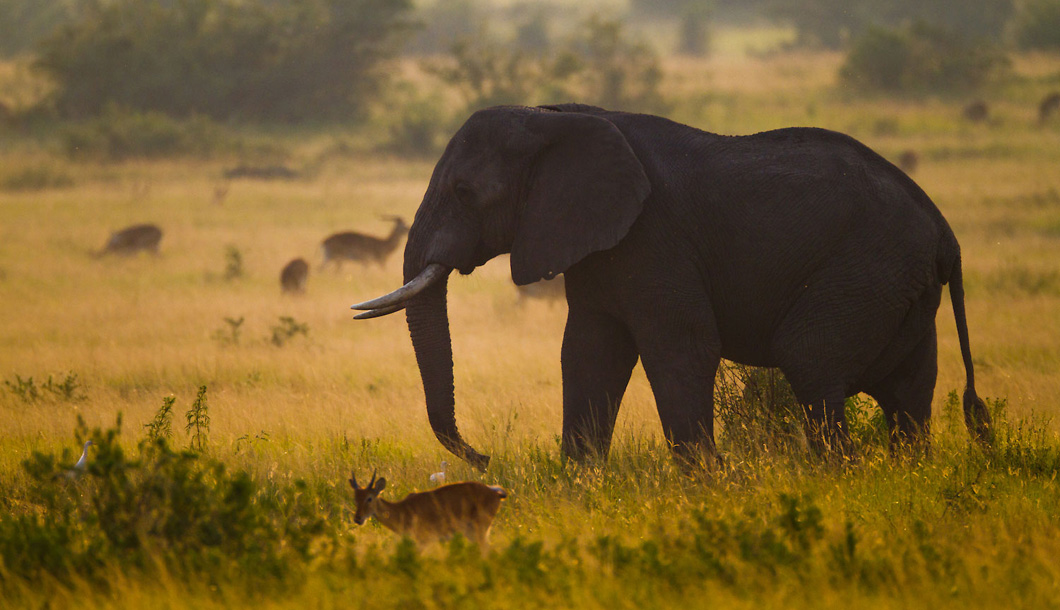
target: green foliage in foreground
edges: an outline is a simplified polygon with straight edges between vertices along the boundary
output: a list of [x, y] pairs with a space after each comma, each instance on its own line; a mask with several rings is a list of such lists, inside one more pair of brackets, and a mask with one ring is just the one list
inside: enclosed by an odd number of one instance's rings
[[[284, 480], [235, 467], [208, 453], [175, 450], [163, 435], [149, 434], [130, 451], [121, 441], [120, 426], [107, 430], [78, 428], [77, 437], [96, 442], [89, 468], [78, 477], [70, 469], [72, 457], [38, 453], [23, 463], [22, 474], [4, 473], [0, 503], [0, 599], [18, 603], [89, 599], [114, 604], [134, 593], [137, 599], [171, 595], [176, 586], [188, 605], [245, 603], [263, 596], [276, 604], [302, 607], [313, 599], [337, 601], [357, 594], [360, 607], [657, 607], [709, 595], [716, 602], [814, 605], [873, 601], [878, 604], [1000, 602], [1029, 608], [1056, 598], [1060, 524], [1057, 514], [1060, 441], [1043, 426], [1006, 423], [1002, 403], [994, 403], [999, 422], [996, 444], [986, 449], [968, 445], [961, 433], [943, 430], [930, 457], [888, 456], [879, 444], [862, 445], [859, 459], [844, 465], [824, 465], [795, 451], [744, 459], [734, 450], [723, 469], [690, 477], [675, 469], [664, 447], [635, 440], [617, 448], [607, 465], [576, 466], [562, 462], [554, 448], [528, 447], [516, 454], [497, 455], [489, 477], [512, 492], [495, 526], [494, 547], [484, 553], [458, 538], [439, 548], [419, 549], [370, 525], [352, 528], [346, 489], [320, 473]], [[384, 472], [402, 459], [384, 446], [364, 445], [361, 456]], [[163, 581], [170, 589], [152, 592]]]

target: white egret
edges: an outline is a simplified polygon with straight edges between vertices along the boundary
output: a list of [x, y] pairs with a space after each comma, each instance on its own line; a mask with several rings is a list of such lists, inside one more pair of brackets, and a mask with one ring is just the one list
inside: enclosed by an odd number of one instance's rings
[[448, 462], [443, 460], [441, 463], [441, 471], [434, 473], [430, 475], [429, 479], [432, 483], [436, 483], [440, 484], [445, 482], [446, 476], [446, 469], [448, 465]]

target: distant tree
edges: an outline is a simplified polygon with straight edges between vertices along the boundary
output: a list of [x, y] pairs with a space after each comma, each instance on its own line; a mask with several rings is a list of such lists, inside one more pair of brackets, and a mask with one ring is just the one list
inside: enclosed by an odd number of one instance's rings
[[309, 119], [349, 117], [361, 112], [385, 79], [379, 63], [393, 52], [396, 35], [407, 30], [412, 0], [173, 0], [162, 3], [137, 0], [114, 0], [96, 3], [75, 22], [61, 27], [39, 45], [38, 67], [56, 81], [55, 103], [60, 112], [73, 117], [94, 116], [109, 104], [141, 111], [160, 111], [175, 116], [205, 115], [219, 119], [236, 119], [300, 121]]
[[12, 56], [31, 51], [37, 42], [51, 33], [60, 25], [73, 21], [81, 8], [89, 0], [0, 0], [0, 56]]
[[1030, 49], [1060, 51], [1060, 0], [1028, 0], [1022, 4], [1014, 22], [1014, 34], [1016, 42], [1022, 49]]
[[796, 28], [799, 44], [838, 49], [873, 27], [895, 28], [907, 27], [915, 23], [924, 23], [968, 37], [999, 36], [1015, 12], [1015, 0], [965, 0], [959, 3], [948, 0], [771, 0], [770, 13], [775, 17], [790, 23]]
[[492, 39], [484, 28], [476, 36], [459, 40], [452, 45], [450, 56], [443, 61], [427, 63], [427, 70], [461, 93], [470, 109], [503, 104], [523, 104], [574, 100], [619, 109], [648, 112], [665, 110], [666, 106], [660, 91], [663, 72], [657, 55], [649, 46], [630, 37], [621, 22], [595, 17], [588, 18], [567, 40], [555, 44], [555, 50], [535, 53]]
[[920, 23], [906, 28], [894, 29], [873, 28], [856, 39], [840, 71], [841, 80], [860, 91], [895, 93], [958, 93], [974, 91], [1009, 69], [1009, 61], [1000, 47], [982, 40], [975, 41], [942, 29]]

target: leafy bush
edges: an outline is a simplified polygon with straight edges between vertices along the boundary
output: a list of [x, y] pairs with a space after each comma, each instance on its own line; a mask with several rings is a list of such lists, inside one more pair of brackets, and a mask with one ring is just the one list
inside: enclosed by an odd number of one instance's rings
[[230, 472], [222, 462], [198, 453], [171, 449], [164, 438], [142, 439], [131, 458], [119, 441], [121, 417], [114, 428], [89, 431], [80, 420], [77, 436], [95, 441], [87, 470], [78, 478], [70, 478], [67, 459], [37, 452], [22, 464], [29, 481], [22, 504], [33, 509], [0, 514], [0, 572], [35, 584], [52, 578], [64, 583], [85, 579], [94, 583], [108, 565], [126, 570], [151, 571], [154, 559], [178, 573], [216, 574], [217, 569], [227, 568], [266, 582], [297, 572], [309, 556], [311, 542], [324, 532], [325, 521], [303, 483], [295, 482], [289, 489], [265, 490], [245, 471]]
[[[726, 450], [752, 456], [763, 450], [768, 453], [776, 449], [791, 451], [805, 445], [805, 412], [783, 374], [777, 369], [752, 367], [726, 361], [720, 368], [715, 388], [715, 407], [721, 430], [718, 443]], [[888, 428], [885, 416], [874, 400], [859, 395], [846, 399], [845, 412], [853, 448], [882, 447], [888, 442]]]
[[1016, 42], [1022, 49], [1034, 49], [1060, 51], [1060, 0], [1028, 0], [1022, 4], [1014, 22], [1013, 30]]
[[122, 160], [132, 158], [156, 158], [172, 156], [185, 156], [206, 157], [234, 145], [216, 123], [203, 116], [195, 116], [185, 120], [178, 120], [156, 111], [141, 112], [124, 110], [110, 104], [98, 118], [84, 122], [68, 124], [60, 132], [66, 154], [74, 158], [101, 158], [109, 160]]
[[1009, 61], [1000, 48], [984, 41], [974, 41], [921, 23], [911, 27], [899, 30], [872, 28], [855, 42], [840, 71], [842, 81], [862, 91], [874, 91], [892, 93], [966, 92], [977, 89], [1004, 73], [1009, 67]]
[[0, 4], [0, 31], [3, 35], [0, 39], [0, 55], [14, 56], [29, 51], [39, 39], [51, 33], [57, 26], [72, 21], [77, 13], [89, 0], [3, 0]]
[[451, 48], [451, 56], [443, 63], [427, 64], [426, 69], [460, 93], [470, 110], [505, 104], [526, 104], [572, 100], [619, 110], [662, 112], [668, 109], [660, 91], [663, 72], [657, 55], [649, 46], [630, 37], [621, 22], [591, 17], [552, 53], [538, 54], [491, 39], [484, 31], [478, 36], [457, 41]]
[[586, 103], [621, 110], [644, 112], [664, 112], [669, 108], [663, 99], [660, 88], [664, 74], [657, 54], [646, 44], [627, 35], [621, 22], [594, 17], [589, 19], [568, 43], [566, 51], [557, 59], [557, 65], [565, 65], [566, 69], [557, 69], [558, 73], [568, 72], [573, 83], [568, 89], [571, 98]]
[[404, 82], [396, 91], [397, 99], [385, 115], [387, 133], [383, 147], [387, 151], [410, 157], [433, 157], [442, 150], [448, 138], [454, 130], [455, 117], [446, 112], [445, 103], [441, 95], [422, 94], [414, 87]]
[[45, 164], [29, 166], [0, 177], [0, 189], [11, 191], [35, 191], [53, 188], [65, 188], [73, 185], [74, 181], [67, 173], [50, 165]]
[[115, 0], [91, 4], [76, 22], [62, 27], [40, 44], [38, 66], [57, 82], [56, 107], [64, 114], [75, 117], [94, 116], [113, 103], [140, 111], [157, 111], [180, 117], [202, 114], [218, 119], [267, 119], [297, 121], [313, 118], [347, 118], [358, 113], [377, 91], [384, 77], [378, 63], [390, 53], [394, 35], [406, 29], [411, 0], [294, 0], [285, 3], [268, 0], [182, 0], [178, 2], [144, 2], [140, 0]]
[[999, 38], [1015, 10], [1014, 0], [970, 0], [962, 3], [943, 0], [770, 0], [770, 12], [776, 17], [794, 25], [800, 45], [839, 48], [873, 29], [901, 27], [906, 24], [920, 22], [965, 36]]

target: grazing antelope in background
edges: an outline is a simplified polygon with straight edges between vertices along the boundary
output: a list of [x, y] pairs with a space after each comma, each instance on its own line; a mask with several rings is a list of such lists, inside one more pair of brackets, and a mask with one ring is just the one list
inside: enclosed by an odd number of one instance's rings
[[304, 293], [309, 269], [308, 263], [303, 258], [295, 258], [289, 262], [283, 267], [280, 277], [281, 288], [283, 293], [290, 293], [299, 294]]
[[445, 485], [428, 491], [408, 494], [402, 501], [390, 502], [377, 497], [387, 484], [385, 478], [376, 479], [374, 472], [368, 486], [363, 488], [358, 486], [355, 475], [351, 473], [350, 484], [354, 491], [356, 509], [354, 520], [357, 525], [363, 524], [366, 519], [373, 517], [384, 526], [400, 535], [410, 537], [421, 546], [448, 538], [458, 532], [484, 549], [488, 544], [488, 535], [492, 522], [500, 507], [501, 500], [507, 497], [506, 491], [500, 486], [490, 486], [477, 482], [462, 482]]
[[965, 106], [962, 110], [962, 117], [971, 122], [985, 122], [989, 117], [989, 106], [984, 100], [975, 100]]
[[355, 232], [342, 232], [331, 235], [322, 242], [323, 258], [322, 268], [332, 261], [338, 269], [343, 260], [367, 262], [374, 261], [383, 267], [386, 260], [398, 247], [402, 238], [408, 234], [409, 228], [401, 217], [390, 216], [383, 219], [394, 221], [394, 226], [387, 238], [379, 238]]
[[131, 255], [141, 251], [148, 251], [154, 254], [158, 254], [158, 246], [162, 236], [162, 230], [153, 224], [140, 224], [128, 227], [113, 233], [104, 247], [96, 256], [100, 256], [108, 254]]
[[1039, 123], [1043, 124], [1048, 120], [1051, 115], [1060, 110], [1060, 92], [1052, 92], [1043, 98], [1039, 106]]
[[908, 174], [915, 172], [919, 164], [919, 156], [915, 150], [905, 150], [900, 155], [896, 164], [901, 169]]

